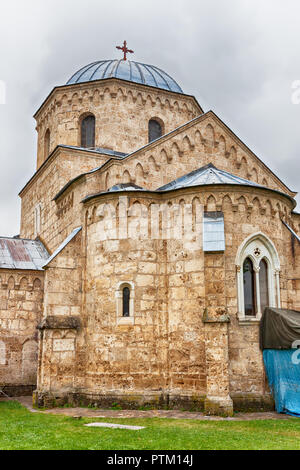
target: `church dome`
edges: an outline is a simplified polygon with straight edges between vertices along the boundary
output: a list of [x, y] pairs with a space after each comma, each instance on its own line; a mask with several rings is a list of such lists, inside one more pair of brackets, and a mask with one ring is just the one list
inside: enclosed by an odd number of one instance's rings
[[123, 60], [106, 60], [94, 62], [82, 68], [78, 71], [68, 80], [67, 85], [98, 80], [109, 78], [117, 78], [154, 87], [160, 88], [179, 93], [183, 93], [182, 89], [172, 77], [162, 70], [157, 67], [150, 65], [122, 59]]

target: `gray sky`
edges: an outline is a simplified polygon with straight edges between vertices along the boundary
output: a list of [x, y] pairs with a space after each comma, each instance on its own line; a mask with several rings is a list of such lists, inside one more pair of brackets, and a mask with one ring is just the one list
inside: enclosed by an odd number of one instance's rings
[[135, 52], [134, 59], [161, 67], [176, 79], [186, 93], [195, 95], [205, 111], [211, 109], [294, 191], [300, 190], [300, 131], [300, 105], [292, 104], [292, 83], [300, 78], [300, 31], [299, 26], [300, 4], [298, 0], [158, 0], [145, 1], [137, 0], [86, 0], [82, 2], [75, 0], [0, 0], [0, 80], [5, 81], [7, 87], [6, 104], [0, 106], [0, 152], [1, 174], [0, 197], [0, 236], [11, 236], [19, 233], [20, 202], [17, 194], [35, 171], [36, 159], [36, 134], [33, 114], [54, 86], [64, 84], [77, 69], [93, 61], [120, 57], [120, 52], [114, 48], [125, 40]]

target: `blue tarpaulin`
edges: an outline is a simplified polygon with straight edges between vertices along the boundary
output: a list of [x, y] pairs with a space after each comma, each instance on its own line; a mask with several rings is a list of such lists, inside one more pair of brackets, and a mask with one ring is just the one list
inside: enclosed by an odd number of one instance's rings
[[276, 411], [279, 413], [284, 413], [300, 417], [300, 349], [277, 350], [273, 349], [265, 349], [263, 352], [263, 357], [270, 389], [275, 401]]

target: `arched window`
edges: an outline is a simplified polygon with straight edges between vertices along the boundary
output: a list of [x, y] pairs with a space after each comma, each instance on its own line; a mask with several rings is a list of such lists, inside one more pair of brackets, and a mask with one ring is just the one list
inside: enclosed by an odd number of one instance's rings
[[271, 240], [260, 232], [247, 238], [239, 248], [236, 257], [237, 279], [238, 301], [238, 317], [240, 321], [245, 320], [259, 320], [264, 310], [267, 306], [281, 308], [280, 291], [280, 260], [276, 248]]
[[149, 143], [157, 139], [163, 135], [162, 128], [161, 124], [156, 120], [155, 119], [151, 119], [149, 122]]
[[44, 160], [46, 160], [50, 153], [50, 131], [48, 128], [47, 130], [44, 137]]
[[123, 317], [129, 317], [130, 315], [130, 291], [129, 287], [124, 287], [123, 290]]
[[133, 282], [129, 281], [123, 281], [117, 284], [115, 296], [116, 296], [116, 319], [118, 325], [134, 325], [135, 320], [134, 311], [135, 287]]
[[246, 258], [243, 265], [243, 272], [244, 294], [244, 299], [245, 315], [255, 315], [256, 311], [255, 298], [255, 280], [254, 275], [253, 264], [250, 258]]
[[269, 301], [268, 282], [268, 267], [267, 263], [265, 259], [262, 259], [259, 266], [259, 286], [260, 292], [261, 312], [263, 313], [265, 308], [269, 305]]
[[87, 148], [91, 148], [95, 147], [95, 118], [93, 115], [89, 115], [82, 120], [81, 125], [81, 147]]

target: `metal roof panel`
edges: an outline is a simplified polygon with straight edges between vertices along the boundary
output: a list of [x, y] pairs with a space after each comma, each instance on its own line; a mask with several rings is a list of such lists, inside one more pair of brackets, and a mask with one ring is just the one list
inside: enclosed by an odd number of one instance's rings
[[40, 240], [31, 240], [27, 239], [2, 237], [0, 239], [0, 269], [40, 270], [42, 270], [42, 266], [49, 257], [49, 253]]

